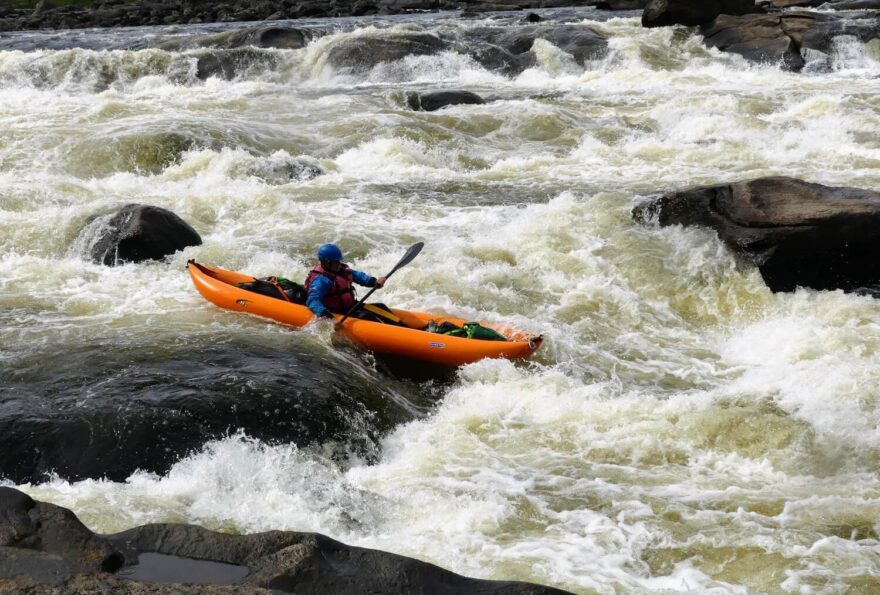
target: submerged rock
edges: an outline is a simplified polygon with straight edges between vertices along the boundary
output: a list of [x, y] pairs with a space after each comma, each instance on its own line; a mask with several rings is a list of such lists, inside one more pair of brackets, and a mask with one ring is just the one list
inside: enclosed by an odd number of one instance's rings
[[536, 64], [536, 57], [532, 52], [514, 53], [493, 43], [480, 43], [459, 50], [467, 54], [485, 69], [508, 76], [515, 76]]
[[434, 111], [450, 105], [469, 104], [484, 104], [485, 100], [477, 94], [466, 91], [441, 91], [439, 92], [427, 93], [407, 92], [406, 97], [407, 104], [412, 110]]
[[[835, 39], [845, 35], [864, 43], [880, 37], [880, 19], [876, 13], [845, 13], [837, 14], [800, 11], [792, 11], [772, 14], [736, 16], [721, 15], [703, 29], [704, 42], [707, 46], [738, 54], [753, 62], [764, 62], [779, 63], [789, 70], [800, 71], [806, 64], [805, 55], [809, 52], [827, 56], [832, 53]], [[817, 60], [815, 55], [810, 59]]]
[[608, 46], [607, 39], [601, 34], [587, 26], [572, 24], [556, 25], [548, 24], [509, 28], [481, 27], [468, 30], [459, 46], [459, 51], [468, 54], [486, 69], [500, 72], [509, 76], [514, 76], [535, 65], [536, 57], [532, 49], [536, 39], [546, 40], [572, 56], [579, 65], [584, 66], [588, 60], [600, 59], [606, 55]]
[[247, 70], [255, 68], [270, 69], [277, 66], [278, 58], [273, 54], [253, 48], [247, 47], [243, 48], [208, 50], [197, 58], [196, 77], [201, 80], [206, 80], [212, 77], [217, 77], [226, 80], [232, 80]]
[[531, 29], [528, 29], [522, 33], [526, 36], [533, 35], [534, 39], [542, 39], [548, 41], [562, 50], [570, 54], [580, 66], [584, 66], [587, 61], [603, 57], [607, 51], [607, 41], [604, 36], [586, 26], [578, 25], [556, 25]]
[[772, 291], [793, 291], [798, 285], [822, 290], [831, 289], [857, 290], [880, 283], [880, 193], [847, 187], [830, 187], [785, 177], [770, 177], [729, 184], [695, 187], [667, 194], [636, 209], [633, 214], [642, 221], [655, 220], [661, 225], [698, 225], [714, 229], [729, 248], [758, 266], [765, 281]]
[[159, 260], [187, 247], [201, 245], [201, 237], [192, 227], [171, 211], [156, 206], [129, 204], [107, 219], [102, 218], [94, 222], [82, 232], [93, 236], [80, 242], [89, 244], [89, 258], [95, 262], [111, 266], [126, 262], [139, 262], [147, 260]]
[[354, 37], [343, 41], [331, 49], [328, 54], [328, 63], [336, 70], [349, 73], [360, 73], [367, 72], [380, 63], [403, 59], [408, 56], [431, 55], [450, 50], [469, 56], [485, 68], [510, 76], [514, 76], [535, 65], [536, 57], [532, 49], [536, 39], [543, 39], [555, 45], [572, 56], [579, 65], [585, 65], [587, 61], [603, 57], [607, 51], [607, 40], [603, 35], [584, 25], [567, 24], [563, 25], [544, 24], [507, 27], [478, 27], [466, 30], [459, 39], [446, 39], [430, 33], [393, 33], [385, 32]]
[[379, 438], [397, 424], [410, 421], [415, 415], [381, 384], [351, 366], [285, 340], [283, 335], [261, 333], [259, 339], [246, 339], [198, 341], [177, 345], [177, 336], [134, 341], [125, 337], [110, 343], [81, 346], [51, 345], [9, 367], [0, 391], [0, 476], [20, 483], [43, 481], [50, 472], [69, 480], [104, 477], [122, 482], [137, 470], [164, 473], [185, 456], [201, 451], [205, 444], [239, 432], [271, 444], [321, 445], [332, 453], [355, 452], [368, 459], [376, 455]]
[[[38, 592], [52, 588], [61, 593], [114, 592], [198, 593], [212, 583], [211, 592], [245, 592], [326, 593], [340, 595], [370, 593], [396, 594], [429, 593], [439, 595], [469, 593], [488, 595], [550, 595], [566, 593], [560, 590], [527, 583], [466, 578], [428, 563], [386, 552], [347, 545], [320, 534], [278, 531], [246, 535], [221, 534], [188, 524], [153, 524], [110, 535], [97, 535], [88, 530], [71, 511], [52, 504], [38, 502], [14, 488], [0, 487], [0, 573], [5, 589]], [[209, 576], [202, 568], [211, 562], [239, 572]], [[160, 575], [164, 565], [176, 565], [177, 582], [170, 583]], [[125, 578], [132, 567], [139, 568], [137, 581]]]
[[756, 12], [755, 0], [717, 0], [713, 1], [701, 0], [650, 0], [645, 7], [642, 16], [642, 26], [647, 27], [658, 27], [674, 25], [696, 26], [705, 24], [710, 22], [721, 14], [740, 15]]
[[277, 49], [300, 49], [306, 46], [315, 33], [305, 29], [286, 27], [252, 27], [244, 29], [219, 34], [177, 37], [161, 42], [157, 48], [169, 51], [178, 51], [187, 49], [202, 48], [232, 49], [244, 47], [270, 48]]
[[371, 35], [362, 35], [344, 40], [329, 51], [327, 58], [329, 64], [336, 70], [351, 73], [367, 72], [380, 63], [396, 61], [408, 56], [433, 55], [449, 48], [449, 44], [433, 34], [416, 32], [410, 33], [395, 33], [384, 32]]
[[316, 159], [305, 156], [273, 155], [267, 158], [256, 160], [245, 167], [243, 174], [256, 177], [269, 184], [277, 185], [312, 180], [325, 172]]

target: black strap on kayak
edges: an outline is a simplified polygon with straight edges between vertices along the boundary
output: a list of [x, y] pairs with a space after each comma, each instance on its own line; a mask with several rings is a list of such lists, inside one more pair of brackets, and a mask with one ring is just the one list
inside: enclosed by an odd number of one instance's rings
[[284, 290], [281, 285], [278, 281], [276, 277], [273, 276], [266, 279], [267, 282], [273, 285], [287, 302], [293, 302]]

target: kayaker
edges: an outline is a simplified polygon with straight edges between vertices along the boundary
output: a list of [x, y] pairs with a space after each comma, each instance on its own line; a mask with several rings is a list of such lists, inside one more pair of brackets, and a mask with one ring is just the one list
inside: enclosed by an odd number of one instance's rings
[[328, 243], [320, 246], [317, 253], [319, 262], [308, 275], [304, 285], [308, 294], [306, 305], [318, 318], [333, 318], [332, 312], [345, 314], [357, 303], [353, 284], [369, 287], [384, 287], [386, 277], [373, 277], [362, 272], [352, 269], [342, 262], [343, 256], [341, 249], [336, 244]]

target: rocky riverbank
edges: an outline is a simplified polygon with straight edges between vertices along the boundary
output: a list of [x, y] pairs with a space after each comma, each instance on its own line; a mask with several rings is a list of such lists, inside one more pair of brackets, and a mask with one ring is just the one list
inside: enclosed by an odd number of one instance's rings
[[[710, 6], [698, 0], [512, 0], [508, 2], [463, 2], [459, 0], [360, 0], [356, 2], [246, 2], [241, 0], [213, 3], [200, 1], [172, 2], [168, 0], [97, 0], [88, 7], [55, 7], [47, 0], [42, 0], [34, 9], [0, 8], [0, 31], [165, 25], [222, 22], [272, 21], [318, 17], [381, 15], [460, 9], [462, 16], [490, 11], [511, 11], [559, 6], [592, 7], [609, 10], [643, 10], [642, 23], [646, 28], [679, 25], [698, 27], [706, 46], [737, 54], [754, 63], [774, 63], [792, 71], [826, 69], [839, 39], [844, 38], [868, 44], [880, 37], [880, 0], [844, 0], [825, 2], [820, 6], [838, 13], [797, 10], [818, 5], [812, 0], [782, 1], [727, 0]], [[364, 48], [358, 40], [335, 49], [329, 62], [343, 71], [369, 68], [380, 62], [400, 59], [408, 55], [428, 55], [450, 50], [469, 55], [486, 68], [513, 77], [535, 64], [530, 52], [533, 39], [542, 38], [574, 56], [578, 63], [600, 55], [605, 42], [588, 29], [572, 23], [566, 30], [547, 31], [547, 26], [533, 26], [544, 19], [535, 13], [523, 16], [521, 27], [508, 30], [476, 29], [465, 39], [450, 40], [417, 34], [404, 39], [364, 40]], [[200, 79], [220, 76], [231, 80], [243, 66], [273, 58], [256, 54], [246, 48], [298, 49], [326, 33], [323, 29], [264, 26], [218, 35], [145, 42], [141, 47], [155, 46], [171, 51], [201, 47], [219, 51], [199, 57], [197, 72]]]
[[563, 595], [565, 591], [526, 583], [470, 579], [424, 562], [389, 553], [349, 546], [319, 534], [279, 531], [248, 535], [228, 535], [185, 524], [152, 524], [111, 535], [97, 535], [84, 526], [72, 511], [49, 503], [38, 502], [18, 490], [0, 486], [0, 592], [107, 593], [253, 593], [315, 593], [456, 594]]
[[620, 10], [641, 9], [648, 0], [518, 0], [478, 1], [456, 0], [313, 0], [306, 1], [290, 0], [273, 1], [227, 0], [216, 2], [201, 0], [95, 0], [89, 7], [54, 6], [50, 0], [42, 0], [33, 8], [0, 8], [0, 31], [40, 29], [68, 29], [92, 27], [110, 27], [208, 23], [213, 22], [239, 22], [329, 17], [380, 15], [449, 10], [458, 10], [467, 13], [545, 8], [563, 6], [595, 6], [602, 9]]

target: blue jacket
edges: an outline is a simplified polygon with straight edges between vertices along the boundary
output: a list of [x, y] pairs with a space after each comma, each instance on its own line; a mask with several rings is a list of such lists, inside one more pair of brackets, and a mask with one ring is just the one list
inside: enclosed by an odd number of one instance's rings
[[[323, 303], [323, 300], [332, 288], [334, 283], [329, 277], [322, 275], [315, 278], [311, 284], [306, 303], [307, 306], [315, 315], [320, 316], [329, 311]], [[376, 283], [376, 278], [357, 270], [351, 269], [352, 275], [352, 279], [356, 284], [368, 287], [374, 287]]]

